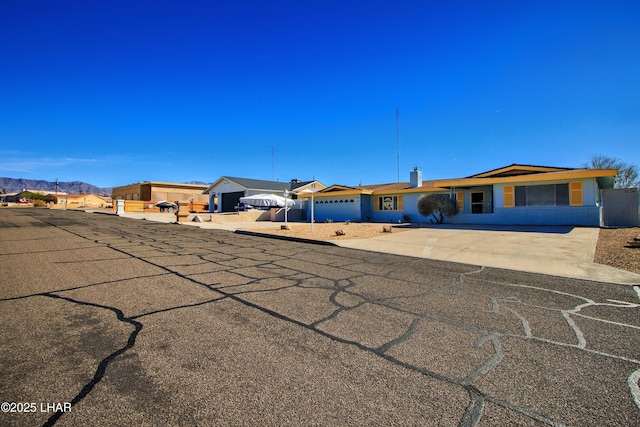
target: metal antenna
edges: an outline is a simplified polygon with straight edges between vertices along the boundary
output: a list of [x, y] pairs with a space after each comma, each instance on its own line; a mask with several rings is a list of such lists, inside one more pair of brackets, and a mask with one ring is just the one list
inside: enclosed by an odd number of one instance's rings
[[397, 106], [396, 111], [396, 141], [397, 161], [397, 181], [399, 184], [400, 180], [400, 172], [399, 153], [399, 143], [400, 145], [399, 137], [399, 129], [398, 125], [399, 117], [399, 110]]

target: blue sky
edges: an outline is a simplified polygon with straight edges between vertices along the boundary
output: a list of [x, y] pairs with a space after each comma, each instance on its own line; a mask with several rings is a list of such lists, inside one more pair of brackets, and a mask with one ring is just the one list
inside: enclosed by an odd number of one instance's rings
[[[398, 147], [400, 180], [407, 181], [412, 168], [419, 165], [425, 179], [466, 176], [514, 163], [576, 167], [598, 153], [640, 164], [640, 4], [636, 1], [352, 1], [137, 1], [125, 0], [66, 1], [0, 0], [0, 176], [65, 181], [79, 180], [106, 187], [143, 181], [212, 182], [223, 175], [282, 181], [316, 178], [325, 184], [353, 185], [398, 181], [396, 151]], [[396, 107], [399, 111], [399, 146], [396, 142]]]

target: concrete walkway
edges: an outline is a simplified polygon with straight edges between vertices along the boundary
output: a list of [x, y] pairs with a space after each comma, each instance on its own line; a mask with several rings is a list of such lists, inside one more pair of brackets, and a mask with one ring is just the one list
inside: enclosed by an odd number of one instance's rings
[[466, 227], [430, 227], [390, 234], [365, 240], [345, 240], [333, 242], [341, 246], [365, 250], [434, 259], [559, 276], [624, 284], [640, 284], [640, 275], [593, 262], [599, 232], [598, 228], [548, 227], [496, 227], [483, 229]]

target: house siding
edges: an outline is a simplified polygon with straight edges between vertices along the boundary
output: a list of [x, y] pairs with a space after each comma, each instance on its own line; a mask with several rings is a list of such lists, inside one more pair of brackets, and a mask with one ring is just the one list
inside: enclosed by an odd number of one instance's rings
[[[601, 209], [598, 181], [605, 189], [613, 185], [615, 170], [592, 171], [519, 165], [512, 165], [501, 169], [466, 178], [431, 181], [422, 188], [397, 186], [384, 188], [380, 186], [362, 187], [362, 191], [370, 194], [361, 194], [360, 201], [343, 205], [344, 201], [316, 204], [316, 218], [320, 221], [332, 220], [336, 221], [357, 220], [376, 222], [433, 222], [434, 218], [421, 216], [417, 207], [418, 199], [424, 194], [446, 194], [456, 198], [460, 212], [444, 221], [459, 224], [551, 225], [600, 226]], [[532, 196], [528, 199], [531, 206], [518, 206], [524, 199], [517, 187], [524, 186], [554, 185], [555, 184], [568, 184], [568, 193], [556, 188], [553, 200], [543, 192], [528, 191]], [[397, 196], [396, 210], [383, 210], [380, 200], [386, 196]], [[340, 197], [330, 195], [330, 190], [322, 196], [316, 196], [317, 201]], [[532, 206], [537, 202], [547, 204], [557, 200], [558, 206]], [[514, 171], [513, 175], [497, 175], [506, 171]], [[342, 186], [335, 186], [337, 191], [343, 191]], [[483, 197], [472, 194], [483, 192]]]
[[[575, 180], [582, 182], [582, 206], [551, 206], [529, 207], [505, 207], [504, 194], [504, 187], [514, 184], [495, 184], [493, 191], [493, 213], [471, 214], [465, 206], [465, 210], [447, 221], [454, 224], [490, 224], [513, 225], [565, 225], [588, 226], [600, 226], [600, 208], [597, 202], [598, 194], [598, 187], [595, 179]], [[517, 185], [534, 185], [567, 183], [567, 181], [551, 181], [542, 183], [538, 181], [518, 183]], [[469, 193], [476, 190], [465, 190], [465, 197], [468, 198]]]
[[459, 214], [446, 221], [455, 224], [488, 224], [511, 225], [564, 225], [587, 226], [599, 226], [600, 218], [600, 211], [599, 207], [546, 207], [524, 208], [519, 207], [513, 208], [495, 208], [493, 214]]

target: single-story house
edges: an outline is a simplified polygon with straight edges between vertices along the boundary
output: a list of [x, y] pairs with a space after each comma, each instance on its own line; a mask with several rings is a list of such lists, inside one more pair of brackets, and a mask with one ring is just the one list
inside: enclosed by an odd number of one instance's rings
[[41, 190], [23, 190], [19, 192], [8, 193], [0, 195], [0, 200], [3, 203], [26, 203], [28, 200], [29, 204], [33, 199], [38, 199], [42, 200], [47, 203], [56, 203], [59, 196], [66, 197], [68, 193], [60, 192], [56, 194]]
[[177, 201], [187, 203], [191, 201], [198, 202], [208, 202], [208, 197], [202, 195], [203, 190], [208, 186], [204, 184], [188, 184], [146, 181], [118, 187], [112, 188], [112, 195], [113, 199], [146, 201], [154, 203], [165, 200], [173, 202]]
[[[350, 187], [334, 185], [313, 194], [314, 217], [318, 221], [332, 221], [411, 222], [430, 222], [429, 218], [422, 217], [417, 208], [417, 202], [420, 195], [435, 193], [447, 194], [456, 201], [460, 213], [447, 219], [449, 223], [462, 224], [546, 225], [600, 226], [601, 214], [601, 189], [613, 188], [616, 174], [614, 169], [597, 170], [513, 164], [504, 167], [462, 178], [422, 181], [422, 172], [416, 168], [410, 174], [410, 182]], [[310, 193], [299, 196], [310, 198]]]
[[59, 194], [52, 193], [48, 195], [53, 198], [50, 206], [56, 208], [66, 208], [91, 209], [104, 208], [112, 204], [111, 199], [93, 194]]
[[[303, 181], [296, 179], [286, 182], [281, 182], [243, 178], [222, 176], [203, 191], [202, 193], [208, 195], [209, 199], [209, 212], [234, 212], [242, 197], [260, 194], [274, 194], [282, 196], [286, 190], [289, 194], [289, 198], [296, 198], [300, 194], [308, 194], [326, 188], [323, 184], [316, 180], [308, 181]], [[215, 201], [219, 201], [217, 207]]]
[[22, 191], [20, 192], [13, 192], [7, 193], [0, 195], [0, 202], [5, 203], [18, 203], [21, 198], [23, 198], [23, 193], [26, 191]]

